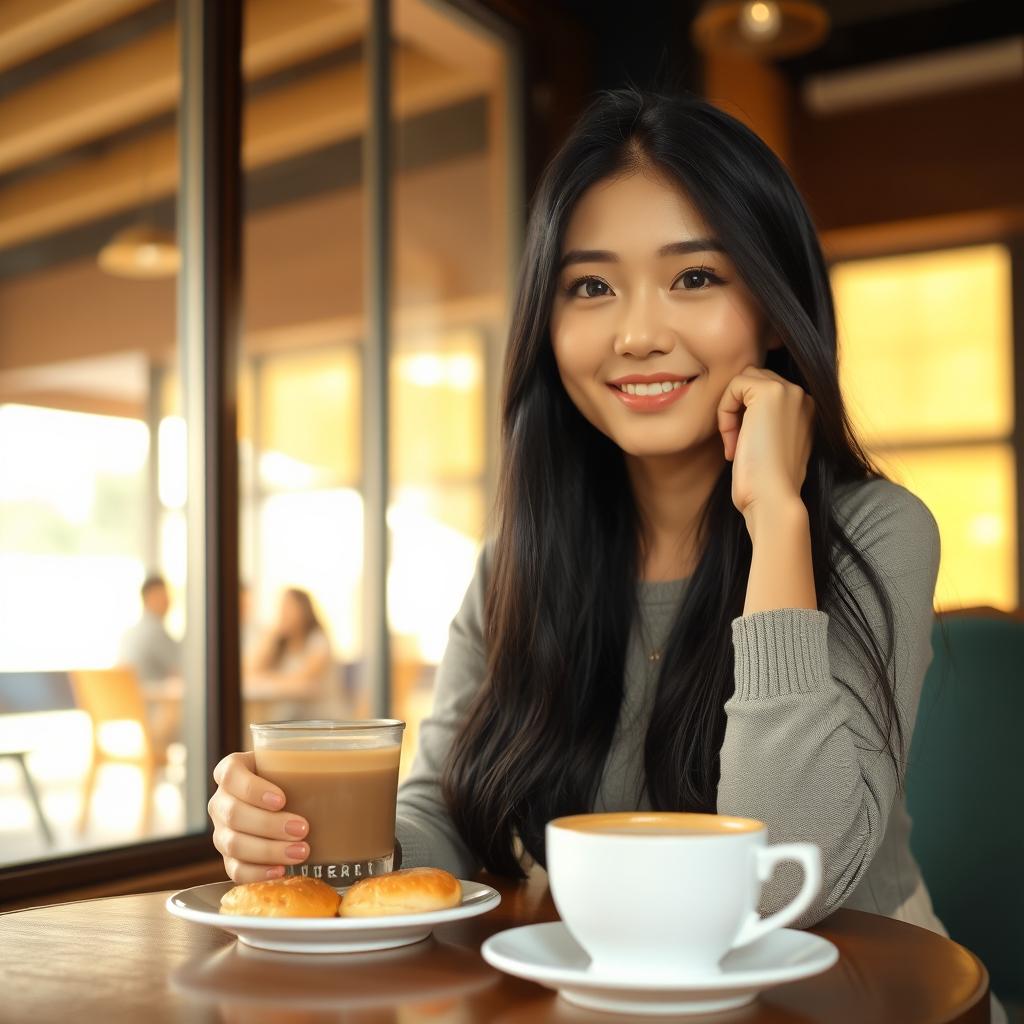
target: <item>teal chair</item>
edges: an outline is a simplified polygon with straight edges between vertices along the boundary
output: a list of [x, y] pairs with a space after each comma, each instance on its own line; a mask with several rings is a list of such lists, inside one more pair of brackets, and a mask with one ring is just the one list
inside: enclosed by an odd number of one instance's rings
[[913, 820], [911, 844], [932, 897], [936, 912], [954, 939], [977, 954], [989, 970], [992, 989], [1013, 1014], [1024, 1004], [1024, 674], [1024, 617], [988, 609], [974, 609], [940, 615], [933, 630], [934, 659], [927, 673], [913, 736], [906, 783], [908, 809]]

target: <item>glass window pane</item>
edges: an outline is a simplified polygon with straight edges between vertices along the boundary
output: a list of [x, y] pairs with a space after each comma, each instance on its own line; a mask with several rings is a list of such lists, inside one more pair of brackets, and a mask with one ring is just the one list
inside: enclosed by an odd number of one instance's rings
[[[119, 21], [115, 12], [84, 30], [69, 25], [58, 53], [25, 54], [0, 74], [6, 136], [0, 150], [0, 516], [0, 750], [22, 756], [43, 808], [39, 819], [15, 758], [0, 758], [0, 866], [184, 833], [196, 827], [196, 808], [186, 813], [184, 772], [205, 772], [206, 752], [182, 744], [182, 693], [203, 680], [181, 681], [181, 646], [186, 630], [186, 452], [177, 379], [176, 304], [177, 70], [180, 65], [174, 4], [157, 4]], [[140, 589], [150, 574], [160, 574], [165, 585]], [[147, 772], [150, 753], [159, 767]], [[23, 4], [26, 23], [36, 16]]]
[[1017, 556], [1016, 467], [1011, 445], [993, 445], [912, 450], [897, 450], [873, 455], [888, 474], [920, 497], [935, 515], [941, 534], [941, 563], [935, 601], [939, 608], [980, 605], [990, 605], [1008, 610], [1018, 606]]
[[485, 365], [485, 337], [479, 332], [464, 330], [430, 337], [419, 347], [413, 341], [401, 346], [392, 359], [391, 390], [393, 404], [392, 469], [395, 480], [411, 483], [415, 482], [475, 480], [480, 478], [485, 459], [484, 401]]
[[1012, 346], [1009, 251], [1002, 245], [985, 246], [840, 263], [831, 270], [839, 325], [841, 379], [853, 418], [868, 441], [886, 442], [1008, 437], [1013, 425]]
[[366, 713], [369, 704], [361, 688], [363, 556], [362, 460], [361, 456], [364, 228], [361, 146], [367, 125], [364, 3], [304, 2], [245, 4], [243, 30], [245, 45], [261, 55], [260, 66], [247, 83], [243, 123], [246, 212], [244, 223], [244, 334], [239, 381], [240, 562], [242, 577], [243, 737], [248, 742], [248, 722], [273, 718]]
[[337, 483], [355, 484], [359, 477], [361, 397], [358, 354], [353, 348], [269, 357], [260, 364], [258, 402], [260, 429], [259, 475], [262, 487], [273, 490], [300, 490]]
[[265, 625], [264, 634], [292, 629], [293, 600], [286, 592], [296, 589], [307, 595], [315, 621], [314, 628], [325, 637], [329, 656], [316, 672], [301, 679], [283, 677], [298, 674], [308, 651], [316, 649], [314, 640], [300, 646], [296, 657], [287, 650], [276, 651], [277, 664], [265, 665], [255, 662], [261, 640], [267, 636], [253, 635], [247, 677], [247, 712], [251, 721], [314, 717], [345, 717], [366, 712], [365, 701], [355, 688], [362, 647], [362, 546], [339, 543], [339, 538], [361, 536], [363, 511], [361, 494], [354, 489], [319, 489], [266, 497], [261, 503], [257, 526], [261, 545], [257, 552], [259, 571], [249, 604], [252, 621]]
[[512, 160], [509, 137], [508, 77], [511, 59], [505, 44], [461, 14], [421, 0], [394, 4], [392, 85], [395, 138], [391, 390], [390, 566], [388, 576], [388, 607], [392, 660], [392, 713], [408, 722], [401, 770], [406, 773], [416, 750], [419, 722], [432, 703], [434, 674], [446, 646], [450, 622], [461, 603], [484, 538], [489, 479], [493, 473], [497, 411], [496, 367], [500, 365], [509, 272], [509, 212], [518, 202], [510, 190]]

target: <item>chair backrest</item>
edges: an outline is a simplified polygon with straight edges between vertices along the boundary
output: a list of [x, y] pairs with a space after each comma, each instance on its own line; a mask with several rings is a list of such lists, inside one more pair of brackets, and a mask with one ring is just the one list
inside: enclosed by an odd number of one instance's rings
[[147, 722], [146, 709], [141, 687], [134, 669], [126, 667], [92, 670], [76, 670], [70, 673], [71, 686], [77, 706], [89, 714], [95, 728], [107, 722], [120, 721], [136, 721], [146, 730]]
[[933, 631], [934, 659], [926, 675], [911, 750], [906, 783], [908, 808], [913, 820], [911, 845], [931, 894], [936, 912], [954, 938], [975, 952], [988, 967], [994, 991], [1003, 998], [1024, 998], [1024, 762], [1020, 756], [1024, 737], [1024, 619], [995, 612], [980, 614], [973, 611], [940, 616]]

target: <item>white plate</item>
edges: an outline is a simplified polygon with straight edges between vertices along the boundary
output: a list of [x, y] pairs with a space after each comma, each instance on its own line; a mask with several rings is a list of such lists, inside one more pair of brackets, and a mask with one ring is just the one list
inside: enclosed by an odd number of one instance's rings
[[235, 935], [242, 943], [260, 949], [282, 952], [306, 952], [327, 953], [364, 952], [408, 945], [425, 939], [437, 925], [486, 913], [500, 904], [500, 894], [491, 887], [471, 881], [461, 881], [462, 901], [457, 907], [418, 914], [370, 918], [267, 918], [219, 913], [220, 898], [234, 885], [230, 882], [211, 883], [183, 890], [169, 897], [165, 905], [169, 912], [188, 921], [216, 927]]
[[736, 1008], [752, 1001], [758, 992], [772, 986], [812, 976], [829, 968], [839, 959], [837, 947], [820, 936], [798, 930], [780, 929], [722, 958], [720, 973], [685, 977], [650, 975], [611, 977], [591, 973], [590, 959], [560, 921], [521, 927], [500, 932], [482, 943], [482, 956], [492, 965], [508, 973], [555, 989], [569, 1002], [586, 1008], [624, 1014], [694, 1014]]

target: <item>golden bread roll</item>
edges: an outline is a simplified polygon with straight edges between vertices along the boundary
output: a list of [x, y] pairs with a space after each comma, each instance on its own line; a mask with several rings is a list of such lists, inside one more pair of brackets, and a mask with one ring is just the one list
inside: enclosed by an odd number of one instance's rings
[[409, 868], [361, 880], [343, 894], [339, 915], [343, 917], [365, 917], [421, 913], [455, 907], [461, 902], [462, 894], [460, 882], [448, 872], [435, 868]]
[[265, 917], [332, 917], [337, 915], [340, 896], [333, 888], [320, 880], [303, 876], [291, 876], [278, 879], [237, 885], [224, 894], [220, 902], [220, 912], [230, 914]]

